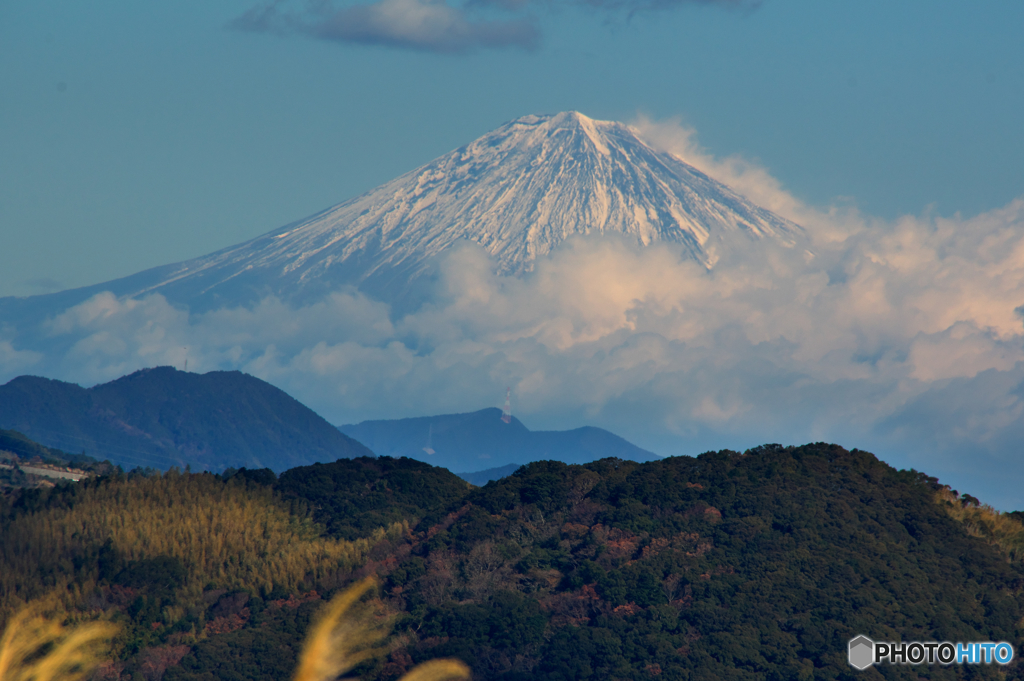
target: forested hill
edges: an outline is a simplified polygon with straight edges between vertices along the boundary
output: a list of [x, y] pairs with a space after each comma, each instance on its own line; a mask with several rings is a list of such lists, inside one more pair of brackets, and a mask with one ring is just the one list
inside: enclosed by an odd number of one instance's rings
[[219, 471], [227, 467], [268, 467], [278, 471], [309, 463], [372, 454], [367, 448], [339, 432], [317, 414], [277, 388], [257, 378], [235, 371], [200, 374], [178, 371], [168, 366], [138, 371], [111, 382], [86, 389], [74, 384], [32, 376], [21, 376], [0, 387], [0, 427], [14, 429], [47, 446], [108, 459], [129, 469], [137, 467], [167, 468], [173, 466]]
[[375, 529], [403, 521], [437, 522], [445, 511], [469, 492], [470, 484], [447, 470], [406, 458], [397, 459], [385, 456], [345, 459], [330, 463], [295, 468], [283, 473], [278, 481], [255, 477], [260, 472], [242, 473], [273, 485], [283, 501], [303, 501], [310, 505], [313, 519], [322, 525], [327, 535], [352, 540], [369, 534]]
[[113, 466], [90, 457], [81, 455], [70, 454], [57, 449], [47, 448], [33, 441], [17, 431], [0, 429], [0, 453], [15, 457], [20, 461], [31, 462], [36, 461], [47, 464], [66, 466], [74, 466], [87, 471], [101, 473], [108, 473], [112, 471]]
[[[411, 660], [454, 654], [473, 665], [475, 679], [566, 681], [573, 679], [816, 679], [859, 678], [846, 663], [846, 641], [860, 633], [882, 640], [1010, 640], [1022, 651], [1024, 529], [1018, 519], [989, 513], [920, 473], [896, 471], [866, 452], [848, 451], [832, 444], [793, 448], [767, 446], [741, 454], [728, 451], [643, 464], [606, 460], [583, 466], [538, 462], [466, 496], [449, 527], [413, 545], [412, 555], [388, 573], [385, 591], [405, 613]], [[954, 678], [951, 671], [896, 666], [885, 670], [888, 678]], [[968, 534], [962, 521], [1001, 538], [1003, 549]], [[997, 678], [993, 669], [974, 668], [969, 676]], [[1024, 677], [1018, 665], [1009, 677]]]
[[17, 431], [0, 429], [0, 494], [16, 488], [53, 485], [52, 478], [63, 478], [68, 477], [59, 472], [97, 475], [112, 473], [116, 468], [108, 461], [99, 461], [89, 456], [69, 454], [60, 450], [45, 447], [31, 440]]
[[[453, 655], [471, 664], [476, 681], [553, 681], [623, 679], [896, 679], [1024, 679], [1024, 668], [895, 666], [857, 673], [846, 663], [846, 644], [857, 633], [881, 640], [1009, 641], [1024, 651], [1024, 528], [1018, 514], [999, 514], [919, 473], [895, 470], [865, 452], [818, 443], [801, 447], [766, 446], [742, 453], [723, 451], [646, 463], [607, 459], [581, 466], [539, 461], [482, 488], [472, 488], [448, 473], [407, 459], [360, 459], [288, 471], [277, 479], [270, 471], [240, 471], [229, 477], [206, 474], [114, 477], [20, 493], [0, 513], [0, 614], [15, 600], [58, 590], [70, 608], [104, 611], [127, 628], [118, 655], [103, 679], [162, 681], [265, 680], [288, 678], [308, 620], [331, 591], [366, 574], [378, 575], [382, 602], [397, 616], [398, 645], [387, 658], [359, 670], [368, 678], [393, 681], [418, 661]], [[407, 521], [370, 532], [369, 525], [394, 521], [396, 509]]]

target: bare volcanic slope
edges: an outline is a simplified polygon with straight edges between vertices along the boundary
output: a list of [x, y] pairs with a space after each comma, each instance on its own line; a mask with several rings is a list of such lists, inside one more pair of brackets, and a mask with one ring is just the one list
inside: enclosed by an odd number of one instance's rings
[[0, 427], [14, 429], [47, 446], [84, 454], [132, 468], [142, 466], [165, 469], [173, 465], [200, 470], [220, 471], [228, 467], [269, 468], [279, 471], [316, 462], [331, 462], [341, 458], [374, 455], [367, 448], [343, 434], [310, 409], [268, 383], [238, 371], [197, 374], [178, 371], [168, 366], [139, 371], [111, 382], [86, 389], [74, 384], [32, 376], [21, 376], [0, 387]]
[[633, 444], [609, 431], [594, 427], [585, 427], [564, 431], [531, 431], [514, 416], [508, 424], [501, 420], [502, 410], [489, 408], [477, 412], [391, 420], [375, 420], [339, 426], [342, 432], [363, 442], [381, 456], [408, 457], [460, 473], [473, 472], [511, 465], [517, 466], [543, 460], [552, 460], [570, 464], [582, 464], [605, 458], [613, 458], [642, 462], [660, 460], [658, 456]]
[[[731, 243], [762, 239], [796, 243], [802, 228], [756, 205], [671, 154], [656, 151], [622, 123], [596, 121], [573, 111], [554, 115], [521, 117], [466, 145], [365, 194], [241, 244], [196, 259], [152, 269], [116, 281], [48, 296], [57, 307], [72, 305], [97, 292], [109, 290], [120, 296], [158, 292], [196, 312], [223, 306], [243, 304], [271, 293], [294, 302], [312, 300], [347, 283], [391, 302], [415, 297], [416, 284], [431, 274], [436, 257], [463, 239], [481, 245], [494, 259], [499, 272], [512, 275], [529, 271], [535, 260], [576, 234], [615, 233], [642, 245], [665, 242], [680, 244], [692, 258], [711, 268]], [[0, 306], [13, 313], [19, 302], [8, 298]]]

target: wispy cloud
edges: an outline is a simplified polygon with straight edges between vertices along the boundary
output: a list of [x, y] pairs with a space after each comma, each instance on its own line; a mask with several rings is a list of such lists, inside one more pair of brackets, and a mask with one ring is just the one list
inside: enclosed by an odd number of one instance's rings
[[284, 34], [299, 33], [324, 40], [403, 48], [446, 54], [460, 54], [487, 48], [509, 48], [535, 49], [540, 44], [540, 33], [536, 20], [529, 16], [505, 20], [472, 18], [465, 8], [452, 7], [441, 0], [379, 0], [378, 2], [337, 7], [324, 3], [298, 11], [290, 9], [279, 1], [251, 9], [232, 23], [233, 27], [243, 30]]
[[[337, 42], [384, 46], [446, 54], [464, 54], [483, 49], [518, 48], [532, 51], [541, 44], [541, 32], [536, 15], [556, 5], [582, 6], [612, 14], [633, 15], [640, 12], [666, 10], [688, 4], [706, 4], [737, 8], [756, 9], [760, 0], [466, 0], [461, 4], [450, 4], [444, 0], [379, 0], [367, 3], [340, 4], [327, 0], [313, 0], [300, 6], [295, 0], [272, 0], [250, 9], [231, 23], [232, 28], [254, 32], [269, 32], [281, 35], [296, 34]], [[506, 13], [501, 20], [492, 16], [495, 11]]]

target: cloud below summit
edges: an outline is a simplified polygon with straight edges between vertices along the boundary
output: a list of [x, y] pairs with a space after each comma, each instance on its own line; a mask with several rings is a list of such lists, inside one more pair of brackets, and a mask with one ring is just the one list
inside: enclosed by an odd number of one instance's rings
[[[580, 238], [537, 262], [535, 271], [522, 278], [497, 276], [485, 252], [468, 244], [447, 254], [431, 302], [413, 313], [394, 319], [388, 306], [352, 290], [339, 291], [310, 306], [293, 307], [271, 297], [252, 307], [190, 314], [156, 295], [133, 301], [100, 294], [49, 322], [48, 334], [69, 341], [63, 354], [26, 355], [0, 343], [3, 370], [62, 376], [88, 384], [108, 380], [143, 366], [183, 363], [186, 351], [193, 371], [238, 368], [275, 383], [335, 422], [473, 410], [499, 402], [505, 385], [512, 385], [517, 413], [533, 427], [562, 428], [594, 422], [664, 454], [775, 441], [787, 443], [827, 440], [874, 450], [896, 464], [916, 467], [967, 489], [1004, 484], [986, 473], [1001, 464], [1019, 479], [1024, 468], [1014, 453], [1024, 431], [1024, 327], [1015, 309], [1024, 299], [1024, 200], [972, 219], [906, 218], [895, 224], [815, 244], [815, 255], [759, 241], [709, 272], [667, 244], [640, 249], [612, 238]], [[1011, 492], [988, 492], [991, 502], [1011, 504]]]
[[499, 276], [485, 252], [470, 243], [448, 251], [439, 264], [440, 275], [426, 305], [406, 315], [353, 289], [339, 290], [311, 305], [294, 306], [270, 297], [250, 307], [227, 308], [196, 315], [155, 295], [127, 301], [104, 292], [50, 320], [43, 331], [52, 348], [22, 348], [0, 329], [0, 380], [31, 372], [89, 384], [109, 380], [144, 366], [188, 363], [192, 370], [240, 369], [273, 382], [336, 423], [473, 410], [499, 403], [510, 384], [516, 412], [533, 428], [567, 428], [589, 423], [605, 427], [661, 454], [695, 453], [704, 449], [827, 440], [874, 451], [895, 465], [916, 467], [1005, 508], [1019, 507], [1020, 443], [1024, 436], [1024, 256], [1024, 198], [975, 217], [908, 216], [888, 224], [848, 211], [814, 209], [797, 201], [765, 170], [740, 159], [717, 159], [699, 148], [692, 133], [672, 123], [637, 122], [649, 138], [808, 228], [808, 250], [766, 241], [752, 242], [728, 254], [709, 272], [672, 245], [637, 246], [609, 237], [580, 237], [536, 261], [534, 270], [523, 277]]

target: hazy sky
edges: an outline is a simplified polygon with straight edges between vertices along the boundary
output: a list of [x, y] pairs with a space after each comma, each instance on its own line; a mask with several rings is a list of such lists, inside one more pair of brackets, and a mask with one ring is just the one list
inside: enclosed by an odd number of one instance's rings
[[450, 150], [519, 115], [575, 109], [597, 119], [676, 118], [696, 131], [701, 145], [719, 157], [737, 154], [766, 166], [793, 195], [815, 206], [852, 205], [887, 220], [906, 214], [972, 215], [1005, 205], [1024, 191], [1024, 2], [765, 0], [761, 3], [670, 0], [475, 0], [464, 5], [408, 0], [383, 0], [375, 4], [283, 2], [259, 5], [244, 0], [86, 3], [8, 0], [0, 4], [0, 295], [25, 295], [94, 283], [210, 252], [338, 203]]

